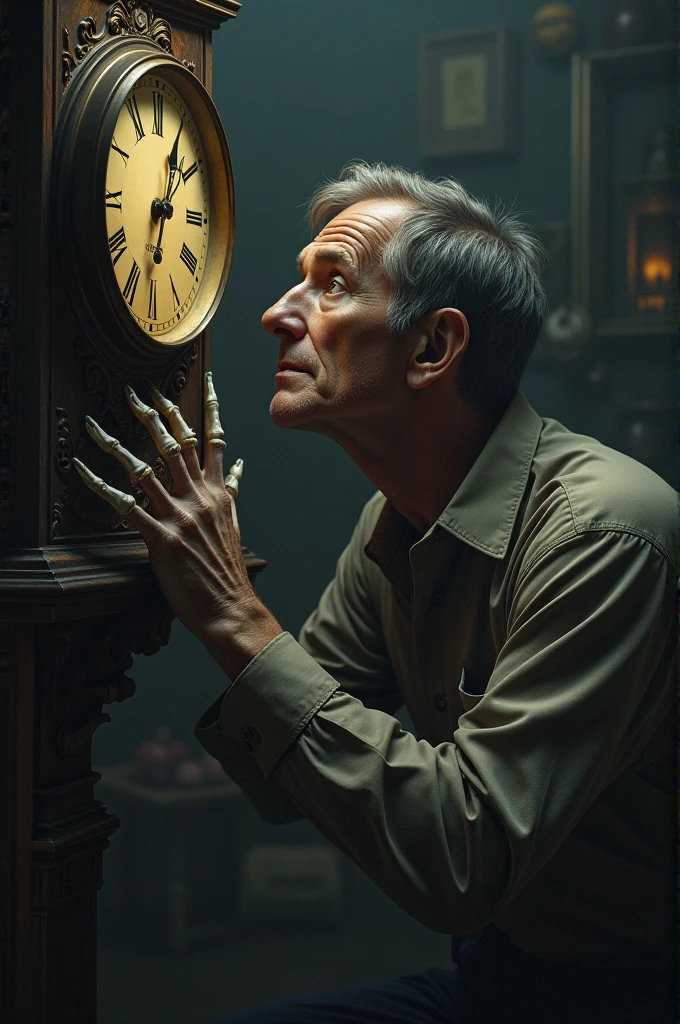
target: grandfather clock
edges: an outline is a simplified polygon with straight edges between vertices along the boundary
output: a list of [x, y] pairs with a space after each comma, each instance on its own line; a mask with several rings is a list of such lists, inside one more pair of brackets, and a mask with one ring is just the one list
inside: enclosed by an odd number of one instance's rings
[[[84, 431], [86, 413], [145, 461], [169, 487], [168, 469], [125, 401], [125, 383], [146, 399], [153, 385], [179, 405], [186, 420], [200, 432], [202, 376], [209, 363], [208, 325], [224, 289], [233, 242], [233, 190], [226, 136], [211, 99], [211, 32], [240, 11], [237, 0], [72, 0], [45, 0], [39, 5], [0, 1], [0, 1024], [92, 1024], [96, 1017], [96, 897], [102, 882], [102, 855], [118, 822], [96, 797], [97, 774], [91, 770], [91, 738], [97, 726], [108, 720], [105, 705], [131, 697], [135, 684], [126, 674], [136, 653], [154, 654], [169, 638], [171, 620], [148, 566], [145, 547], [126, 521], [83, 487], [71, 463], [75, 455], [121, 489], [131, 489], [118, 464], [106, 459]], [[265, 564], [248, 555], [251, 574]]]

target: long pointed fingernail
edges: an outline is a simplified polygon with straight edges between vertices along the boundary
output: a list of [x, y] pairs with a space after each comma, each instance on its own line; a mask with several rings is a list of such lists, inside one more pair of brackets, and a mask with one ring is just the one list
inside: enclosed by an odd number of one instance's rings
[[205, 375], [204, 403], [205, 411], [205, 437], [208, 443], [227, 448], [224, 439], [225, 434], [220, 422], [219, 413], [219, 402], [213, 384], [211, 371], [207, 371]]
[[94, 474], [77, 458], [73, 457], [72, 462], [81, 478], [87, 487], [114, 507], [117, 512], [122, 515], [128, 514], [136, 504], [134, 497], [108, 485], [104, 480]]

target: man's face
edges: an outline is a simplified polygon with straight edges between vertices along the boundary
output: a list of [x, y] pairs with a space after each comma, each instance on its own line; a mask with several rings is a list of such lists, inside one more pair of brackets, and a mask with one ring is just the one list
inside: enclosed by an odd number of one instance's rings
[[396, 412], [405, 388], [406, 348], [388, 334], [385, 324], [391, 289], [381, 267], [380, 252], [411, 207], [399, 200], [368, 200], [349, 207], [334, 218], [300, 254], [298, 260], [302, 279], [262, 316], [264, 328], [279, 338], [279, 371], [275, 377], [276, 391], [269, 412], [276, 425], [309, 429], [336, 436], [362, 422], [368, 425]]

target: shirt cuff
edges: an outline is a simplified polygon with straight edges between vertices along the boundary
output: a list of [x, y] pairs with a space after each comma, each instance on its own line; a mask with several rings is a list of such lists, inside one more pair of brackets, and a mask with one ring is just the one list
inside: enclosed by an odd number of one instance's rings
[[268, 775], [319, 709], [339, 687], [338, 683], [309, 656], [289, 632], [283, 632], [275, 637], [247, 666], [228, 689], [203, 715], [196, 729], [196, 736], [208, 751], [230, 748], [233, 754], [251, 755], [264, 775]]

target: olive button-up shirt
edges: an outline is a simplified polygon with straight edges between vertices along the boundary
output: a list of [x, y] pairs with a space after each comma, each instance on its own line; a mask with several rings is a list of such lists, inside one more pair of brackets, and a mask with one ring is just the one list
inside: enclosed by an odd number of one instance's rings
[[[564, 963], [672, 964], [675, 894], [675, 719], [677, 495], [660, 478], [637, 462], [536, 413], [519, 391], [447, 508], [423, 537], [377, 493], [367, 504], [329, 585], [297, 641], [285, 631], [267, 646], [203, 715], [195, 733], [270, 822], [304, 815], [409, 914], [434, 930], [461, 935], [495, 922], [527, 954]], [[405, 704], [417, 734], [405, 731], [394, 715]]]

